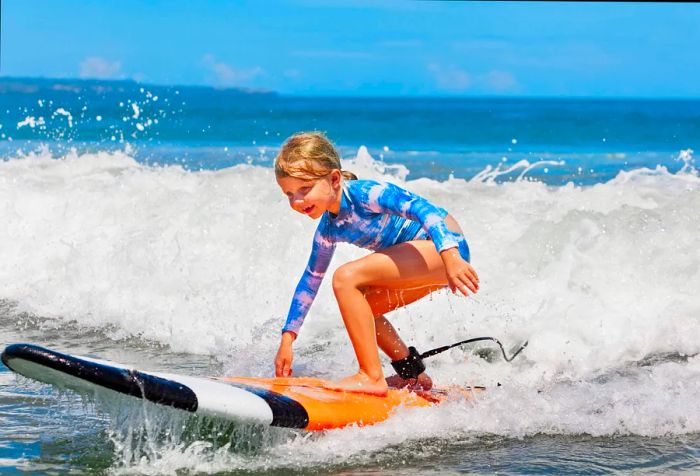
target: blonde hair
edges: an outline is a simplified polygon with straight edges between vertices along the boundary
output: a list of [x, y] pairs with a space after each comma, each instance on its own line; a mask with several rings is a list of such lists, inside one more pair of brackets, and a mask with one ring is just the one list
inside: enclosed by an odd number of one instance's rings
[[335, 169], [339, 170], [345, 180], [356, 180], [357, 176], [351, 172], [342, 170], [339, 155], [335, 148], [328, 138], [322, 132], [302, 132], [290, 136], [283, 145], [275, 160], [275, 174], [277, 178], [292, 177], [307, 180], [317, 179], [325, 176]]

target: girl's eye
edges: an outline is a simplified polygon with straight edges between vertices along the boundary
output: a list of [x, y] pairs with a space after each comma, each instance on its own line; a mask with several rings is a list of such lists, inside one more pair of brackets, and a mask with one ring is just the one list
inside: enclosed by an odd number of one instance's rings
[[305, 186], [307, 187], [302, 187], [299, 191], [304, 194], [308, 193], [311, 189], [311, 187]]

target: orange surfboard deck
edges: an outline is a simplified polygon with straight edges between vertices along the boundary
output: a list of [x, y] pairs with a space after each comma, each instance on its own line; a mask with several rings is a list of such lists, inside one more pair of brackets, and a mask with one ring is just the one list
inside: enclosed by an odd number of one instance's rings
[[325, 388], [327, 381], [316, 378], [270, 378], [238, 377], [210, 378], [139, 370], [117, 363], [89, 357], [72, 355], [27, 343], [18, 343], [7, 346], [0, 356], [2, 363], [15, 372], [38, 381], [88, 394], [107, 393], [118, 393], [166, 407], [243, 424], [257, 424], [317, 431], [354, 425], [361, 426], [370, 425], [389, 419], [398, 409], [427, 407], [452, 399], [469, 399], [483, 388], [440, 388], [429, 391], [411, 391], [404, 389], [390, 389], [385, 397], [350, 392], [338, 391]]
[[432, 406], [450, 399], [472, 399], [475, 392], [483, 391], [483, 387], [466, 388], [462, 387], [438, 388], [427, 391], [410, 391], [406, 389], [389, 389], [388, 394], [382, 397], [353, 392], [331, 390], [324, 387], [327, 382], [321, 379], [309, 377], [271, 378], [239, 377], [224, 377], [216, 379], [236, 385], [241, 385], [249, 389], [258, 389], [262, 392], [268, 392], [288, 398], [296, 402], [307, 412], [309, 422], [304, 429], [313, 431], [340, 428], [350, 425], [364, 426], [374, 424], [388, 419], [398, 408], [412, 408]]

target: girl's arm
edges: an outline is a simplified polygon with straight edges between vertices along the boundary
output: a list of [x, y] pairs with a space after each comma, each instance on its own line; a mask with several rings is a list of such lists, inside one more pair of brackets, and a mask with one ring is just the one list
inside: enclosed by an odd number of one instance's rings
[[430, 236], [444, 264], [450, 289], [454, 292], [458, 290], [466, 297], [467, 289], [477, 293], [479, 277], [469, 263], [462, 258], [458, 250], [459, 244], [455, 236], [446, 225], [445, 220], [448, 214], [446, 210], [436, 206], [426, 199], [393, 184], [374, 182], [366, 191], [365, 203], [368, 209], [376, 213], [391, 213], [420, 223]]
[[292, 332], [297, 335], [312, 304], [329, 265], [335, 249], [335, 243], [327, 238], [321, 230], [323, 223], [323, 220], [319, 225], [314, 236], [311, 254], [306, 268], [295, 290], [284, 327], [282, 332]]
[[375, 182], [365, 191], [366, 195], [365, 203], [369, 210], [376, 213], [388, 213], [398, 215], [420, 223], [430, 236], [436, 248], [439, 253], [451, 248], [457, 248], [459, 244], [446, 225], [444, 220], [448, 214], [446, 210], [436, 206], [424, 198], [391, 183], [381, 183]]
[[322, 231], [324, 224], [323, 218], [314, 236], [312, 251], [306, 268], [298, 284], [293, 297], [286, 322], [283, 328], [281, 341], [275, 359], [275, 376], [280, 377], [287, 377], [291, 375], [291, 366], [293, 358], [292, 345], [298, 334], [303, 321], [311, 306], [328, 267], [335, 249], [335, 243], [323, 235]]

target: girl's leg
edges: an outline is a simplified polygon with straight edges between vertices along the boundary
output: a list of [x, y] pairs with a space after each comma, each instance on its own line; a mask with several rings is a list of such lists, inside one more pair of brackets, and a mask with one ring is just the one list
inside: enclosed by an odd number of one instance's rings
[[376, 337], [378, 346], [392, 361], [402, 359], [409, 355], [409, 349], [400, 337], [391, 323], [382, 315], [376, 318], [375, 319]]
[[366, 289], [364, 293], [364, 297], [368, 302], [375, 318], [375, 323], [377, 342], [378, 346], [393, 360], [397, 360], [407, 357], [409, 353], [408, 348], [401, 339], [391, 323], [384, 316], [384, 314], [414, 302], [424, 297], [434, 291], [441, 288], [427, 286], [414, 289], [396, 289], [373, 287]]
[[372, 286], [365, 289], [364, 295], [371, 307], [375, 318], [400, 308], [417, 301], [435, 291], [443, 289], [443, 286], [427, 286], [408, 289], [379, 287]]
[[[412, 303], [428, 295], [432, 292], [443, 288], [427, 286], [415, 289], [401, 289], [371, 288], [365, 291], [365, 297], [368, 301], [374, 313], [377, 342], [378, 346], [392, 361], [402, 359], [409, 355], [409, 349], [396, 331], [392, 324], [385, 318], [384, 314]], [[432, 381], [425, 371], [415, 379], [404, 379], [396, 374], [386, 379], [389, 386], [399, 388], [408, 387], [413, 389], [428, 390], [432, 387]]]
[[338, 267], [333, 277], [333, 288], [345, 324], [358, 359], [360, 369], [358, 373], [333, 384], [331, 388], [382, 395], [386, 394], [387, 386], [378, 356], [374, 312], [363, 292], [370, 288], [402, 289], [406, 292], [415, 289], [443, 287], [447, 282], [443, 263], [432, 242], [424, 240], [418, 240], [399, 244]]
[[[377, 343], [380, 349], [393, 360], [403, 359], [409, 355], [409, 349], [398, 334], [392, 324], [382, 315], [375, 319]], [[394, 375], [386, 379], [387, 383], [389, 387], [403, 388], [406, 387], [419, 390], [429, 390], [432, 386], [432, 381], [425, 371], [413, 379], [404, 379], [398, 375]]]

